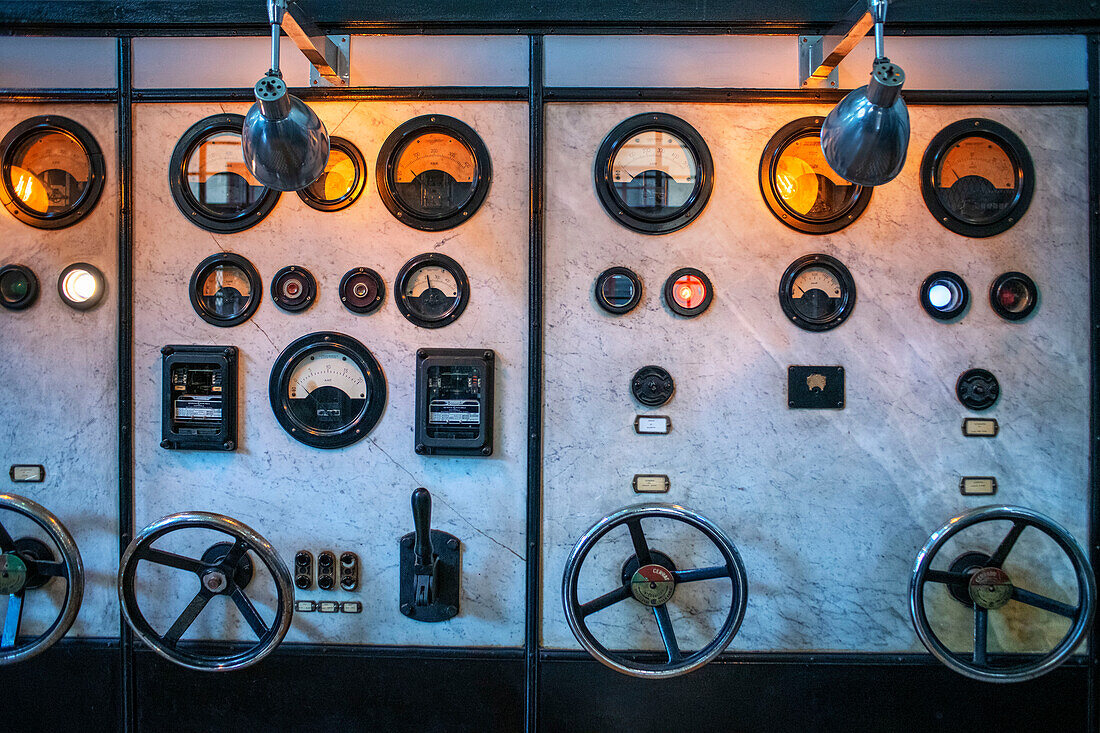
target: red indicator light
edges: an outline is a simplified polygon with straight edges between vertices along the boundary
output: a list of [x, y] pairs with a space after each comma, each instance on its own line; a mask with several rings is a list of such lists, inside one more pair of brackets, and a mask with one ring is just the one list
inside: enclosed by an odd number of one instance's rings
[[707, 293], [706, 285], [696, 275], [684, 275], [676, 280], [673, 289], [673, 296], [677, 304], [685, 308], [695, 308], [705, 300]]

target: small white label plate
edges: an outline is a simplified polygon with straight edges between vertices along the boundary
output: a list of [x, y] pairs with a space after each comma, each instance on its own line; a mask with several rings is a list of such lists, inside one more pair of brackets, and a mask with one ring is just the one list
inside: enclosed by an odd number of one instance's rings
[[641, 434], [668, 434], [671, 428], [671, 423], [670, 418], [666, 416], [646, 415], [637, 415], [634, 425], [636, 433]]

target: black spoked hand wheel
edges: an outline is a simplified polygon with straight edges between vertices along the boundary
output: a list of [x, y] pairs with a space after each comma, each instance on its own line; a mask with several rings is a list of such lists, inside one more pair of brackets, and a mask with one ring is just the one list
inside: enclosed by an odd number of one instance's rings
[[[736, 635], [743, 619], [747, 600], [747, 587], [744, 567], [734, 544], [719, 527], [701, 515], [679, 506], [669, 504], [651, 503], [624, 508], [598, 521], [578, 541], [568, 558], [563, 579], [563, 605], [568, 624], [581, 645], [598, 661], [621, 673], [644, 678], [666, 678], [685, 674], [706, 664], [723, 651]], [[700, 650], [687, 654], [680, 649], [666, 604], [673, 597], [677, 584], [726, 578], [732, 585], [730, 609], [716, 637]], [[601, 644], [587, 627], [587, 617], [628, 598], [651, 608], [667, 654], [667, 662], [655, 664], [633, 661]], [[640, 520], [648, 518], [669, 519], [684, 523], [702, 532], [721, 552], [724, 563], [716, 566], [686, 570], [677, 570], [668, 556], [649, 548]], [[577, 597], [578, 579], [583, 562], [596, 543], [613, 529], [625, 524], [630, 534], [635, 554], [624, 563], [620, 587], [582, 604]]]
[[[289, 571], [270, 543], [243, 523], [221, 515], [203, 512], [184, 512], [165, 517], [143, 529], [130, 544], [122, 558], [119, 576], [119, 595], [124, 616], [136, 635], [162, 657], [182, 666], [199, 671], [223, 671], [240, 669], [256, 663], [272, 652], [284, 638], [290, 626], [293, 612], [293, 587]], [[140, 610], [135, 591], [135, 576], [140, 560], [193, 573], [198, 579], [197, 594], [165, 633], [156, 632]], [[180, 638], [215, 596], [225, 596], [235, 605], [257, 638], [256, 644], [241, 652], [224, 655], [207, 654], [179, 647]], [[232, 537], [234, 541], [214, 544], [198, 560], [154, 548], [153, 543], [168, 533], [188, 528], [201, 528], [219, 531]], [[250, 553], [254, 553], [265, 565], [276, 585], [277, 598], [274, 621], [269, 625], [262, 619], [245, 592], [254, 575]]]
[[[910, 583], [910, 612], [917, 635], [932, 654], [954, 671], [976, 680], [999, 683], [1026, 681], [1049, 672], [1067, 659], [1080, 644], [1090, 629], [1095, 605], [1095, 583], [1092, 570], [1082, 549], [1065, 529], [1043, 515], [1025, 508], [1010, 506], [989, 506], [976, 509], [954, 518], [934, 533], [918, 554]], [[988, 615], [1011, 602], [1023, 603], [1069, 619], [1070, 626], [1064, 637], [1050, 652], [1040, 656], [1028, 655], [1023, 662], [1008, 664], [1002, 659], [994, 660], [988, 651]], [[1077, 579], [1078, 597], [1075, 606], [1015, 586], [1002, 566], [1023, 531], [1032, 526], [1052, 539], [1071, 561]], [[955, 600], [974, 609], [974, 646], [972, 655], [951, 652], [932, 630], [925, 611], [924, 588], [929, 583], [944, 584]], [[980, 551], [965, 552], [955, 559], [948, 570], [931, 569], [932, 562], [946, 542], [961, 531], [980, 523], [999, 520], [1012, 522], [1012, 526], [991, 555]]]
[[[7, 609], [0, 643], [0, 665], [12, 664], [31, 658], [47, 649], [63, 637], [71, 627], [78, 613], [83, 598], [84, 574], [81, 557], [72, 536], [54, 515], [38, 504], [24, 497], [12, 494], [0, 494], [0, 509], [17, 513], [31, 520], [48, 534], [60, 554], [60, 560], [47, 544], [34, 537], [14, 539], [2, 523], [4, 514], [0, 513], [0, 596], [8, 595]], [[55, 578], [65, 579], [67, 585], [65, 599], [56, 619], [42, 634], [28, 638], [20, 638], [23, 608], [27, 593], [44, 587]]]

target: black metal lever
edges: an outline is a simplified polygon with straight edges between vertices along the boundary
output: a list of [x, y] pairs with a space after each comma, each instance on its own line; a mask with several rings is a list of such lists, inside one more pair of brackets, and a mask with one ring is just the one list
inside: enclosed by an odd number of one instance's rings
[[414, 522], [414, 593], [415, 605], [419, 607], [430, 607], [435, 595], [436, 577], [436, 557], [432, 546], [430, 525], [431, 511], [431, 494], [426, 488], [418, 488], [413, 492], [411, 500]]
[[459, 557], [461, 544], [457, 538], [445, 532], [431, 529], [431, 494], [426, 488], [418, 488], [412, 493], [411, 502], [415, 531], [402, 537], [400, 545], [400, 609], [403, 614], [416, 620], [431, 622], [447, 620], [457, 615], [460, 592]]

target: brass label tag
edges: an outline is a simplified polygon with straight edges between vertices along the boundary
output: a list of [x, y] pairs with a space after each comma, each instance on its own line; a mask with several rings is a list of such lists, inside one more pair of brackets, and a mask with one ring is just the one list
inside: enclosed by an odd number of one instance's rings
[[636, 493], [668, 493], [670, 486], [670, 481], [668, 476], [664, 475], [644, 475], [640, 474], [634, 476], [633, 483], [633, 488]]
[[996, 493], [997, 487], [997, 480], [993, 477], [963, 477], [960, 484], [960, 490], [963, 495], [992, 495]]
[[999, 426], [996, 419], [974, 418], [964, 418], [962, 429], [964, 435], [968, 437], [995, 437], [999, 431]]

